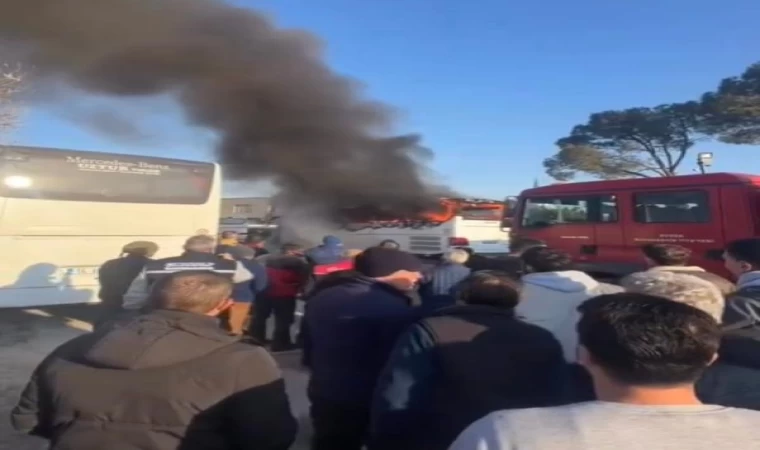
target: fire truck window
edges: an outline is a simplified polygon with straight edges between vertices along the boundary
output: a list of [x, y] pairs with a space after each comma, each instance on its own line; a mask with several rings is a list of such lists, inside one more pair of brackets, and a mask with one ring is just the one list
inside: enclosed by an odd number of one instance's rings
[[672, 192], [642, 193], [634, 195], [636, 221], [640, 223], [708, 223], [710, 219], [709, 198], [708, 193], [704, 191], [670, 191]]
[[608, 196], [597, 197], [594, 199], [598, 199], [599, 203], [599, 214], [598, 216], [599, 222], [606, 223], [613, 223], [618, 221], [618, 214], [617, 197], [613, 195]]
[[589, 211], [587, 199], [571, 198], [535, 198], [533, 199], [527, 199], [525, 203], [525, 208], [522, 220], [522, 226], [527, 227], [537, 227], [564, 224], [576, 224], [589, 222]]

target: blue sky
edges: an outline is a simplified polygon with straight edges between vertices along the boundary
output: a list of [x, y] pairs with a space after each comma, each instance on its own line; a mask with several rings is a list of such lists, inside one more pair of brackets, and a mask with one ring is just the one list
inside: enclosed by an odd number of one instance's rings
[[[396, 106], [402, 111], [398, 129], [423, 133], [426, 144], [437, 152], [432, 167], [441, 179], [461, 191], [475, 195], [501, 197], [531, 186], [535, 177], [548, 183], [540, 162], [555, 152], [554, 142], [593, 112], [691, 99], [714, 87], [722, 77], [738, 74], [750, 63], [760, 60], [760, 29], [757, 25], [760, 3], [756, 0], [641, 0], [634, 2], [599, 0], [534, 0], [529, 2], [432, 0], [236, 0], [237, 4], [267, 12], [283, 26], [307, 29], [324, 39], [328, 61], [335, 70], [365, 82], [368, 95]], [[175, 123], [177, 140], [169, 144], [131, 145], [97, 136], [38, 108], [12, 138], [14, 143], [207, 159], [211, 157], [208, 140], [197, 133], [187, 133]], [[697, 150], [715, 151], [715, 170], [760, 173], [759, 149], [704, 143]], [[692, 171], [690, 157], [681, 172]], [[246, 194], [236, 187], [234, 194]]]

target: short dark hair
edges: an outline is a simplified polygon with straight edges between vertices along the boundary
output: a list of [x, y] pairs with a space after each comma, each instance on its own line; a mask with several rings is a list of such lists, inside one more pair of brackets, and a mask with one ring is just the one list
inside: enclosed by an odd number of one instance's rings
[[528, 238], [518, 238], [511, 239], [509, 249], [511, 253], [522, 253], [531, 248], [538, 247], [544, 247], [546, 246], [545, 242], [536, 239]]
[[472, 274], [462, 282], [458, 289], [459, 299], [468, 304], [494, 306], [507, 309], [512, 309], [516, 307], [519, 302], [522, 284], [505, 272], [490, 270], [483, 270]]
[[521, 257], [528, 270], [532, 272], [548, 272], [572, 270], [573, 266], [572, 258], [567, 253], [547, 247], [532, 247], [524, 252]]
[[378, 247], [385, 248], [398, 249], [400, 248], [400, 244], [396, 241], [391, 239], [387, 239], [382, 241], [378, 244]]
[[152, 257], [158, 252], [159, 248], [158, 244], [150, 241], [134, 241], [136, 242], [131, 242], [125, 245], [122, 250], [122, 254], [148, 257]]
[[372, 278], [385, 277], [402, 270], [413, 272], [423, 272], [423, 265], [420, 259], [416, 255], [396, 249], [380, 247], [374, 247], [366, 250], [354, 258], [354, 270], [365, 276]]
[[219, 306], [224, 300], [229, 299], [233, 288], [232, 282], [226, 277], [209, 271], [183, 271], [170, 274], [158, 280], [152, 287], [149, 299], [149, 305], [156, 309], [176, 310], [204, 314]]
[[671, 244], [649, 244], [643, 246], [641, 248], [644, 255], [659, 265], [666, 266], [682, 266], [688, 264], [692, 254], [691, 250], [683, 246]]
[[304, 250], [303, 246], [296, 243], [286, 243], [281, 246], [281, 252], [284, 254], [291, 252], [300, 252]]
[[234, 231], [225, 231], [223, 232], [222, 232], [221, 236], [223, 239], [227, 239], [236, 238], [238, 235], [238, 233]]
[[691, 306], [659, 297], [633, 293], [620, 293], [599, 296], [586, 301], [578, 307], [581, 317], [577, 326], [580, 344], [588, 351], [594, 363], [599, 365], [613, 379], [621, 383], [636, 386], [664, 386], [695, 382], [710, 364], [719, 347], [721, 334], [720, 327], [716, 320], [705, 312]]
[[760, 238], [747, 238], [745, 239], [736, 240], [727, 244], [725, 250], [730, 256], [738, 261], [744, 262], [749, 264], [755, 268], [760, 268]]

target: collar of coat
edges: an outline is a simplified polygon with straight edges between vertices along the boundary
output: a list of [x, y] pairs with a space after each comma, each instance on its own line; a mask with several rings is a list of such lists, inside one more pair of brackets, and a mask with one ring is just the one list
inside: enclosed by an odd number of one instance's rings
[[334, 272], [325, 276], [319, 280], [309, 296], [313, 296], [327, 289], [338, 286], [353, 283], [362, 283], [371, 284], [394, 295], [400, 296], [404, 297], [407, 301], [414, 305], [419, 303], [419, 297], [416, 291], [412, 292], [405, 292], [400, 290], [389, 284], [380, 282], [372, 278], [366, 276], [356, 271], [350, 270], [344, 271]]
[[456, 305], [442, 308], [429, 315], [428, 317], [453, 316], [484, 315], [497, 315], [514, 318], [516, 317], [514, 308], [508, 308], [489, 305], [467, 304], [458, 304]]

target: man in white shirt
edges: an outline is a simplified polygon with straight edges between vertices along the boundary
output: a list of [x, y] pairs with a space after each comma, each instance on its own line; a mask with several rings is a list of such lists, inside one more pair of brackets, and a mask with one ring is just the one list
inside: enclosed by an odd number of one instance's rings
[[716, 358], [720, 340], [720, 330], [717, 321], [708, 314], [688, 305], [649, 295], [623, 293], [594, 297], [580, 306], [578, 361], [588, 370], [592, 378], [598, 401], [555, 407], [494, 412], [471, 425], [452, 446], [451, 450], [683, 450], [747, 449], [760, 448], [760, 412], [703, 404], [696, 397], [694, 385], [704, 371]]

